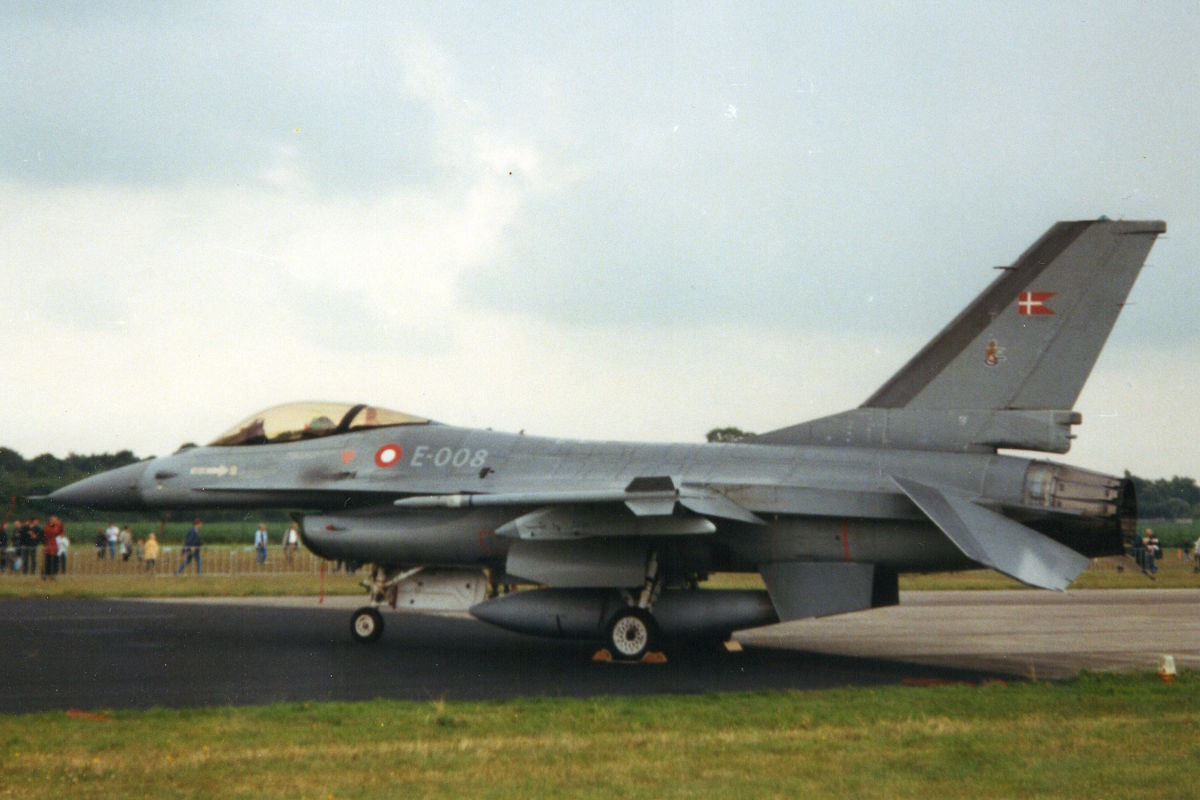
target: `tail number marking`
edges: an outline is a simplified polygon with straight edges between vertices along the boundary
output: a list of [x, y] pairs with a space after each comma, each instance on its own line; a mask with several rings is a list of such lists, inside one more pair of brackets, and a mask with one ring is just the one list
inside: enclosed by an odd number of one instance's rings
[[449, 447], [442, 447], [435, 450], [432, 446], [421, 445], [415, 448], [410, 464], [415, 468], [423, 467], [431, 464], [436, 467], [444, 467], [451, 466], [457, 468], [471, 467], [477, 469], [485, 466], [488, 450], [473, 450], [469, 448], [460, 448], [456, 450]]

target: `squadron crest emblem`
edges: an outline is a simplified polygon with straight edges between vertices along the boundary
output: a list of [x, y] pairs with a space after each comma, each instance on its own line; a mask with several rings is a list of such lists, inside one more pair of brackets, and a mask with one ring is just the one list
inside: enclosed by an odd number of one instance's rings
[[995, 339], [988, 341], [985, 353], [984, 362], [986, 366], [991, 367], [998, 366], [1001, 362], [1005, 360], [1004, 353], [1005, 348], [999, 346]]

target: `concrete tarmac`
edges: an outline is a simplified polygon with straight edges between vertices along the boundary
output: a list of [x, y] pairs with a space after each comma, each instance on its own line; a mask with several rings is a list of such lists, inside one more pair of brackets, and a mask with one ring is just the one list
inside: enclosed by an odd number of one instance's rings
[[739, 633], [746, 652], [732, 655], [709, 647], [672, 647], [666, 665], [653, 666], [592, 663], [593, 645], [510, 634], [465, 617], [386, 613], [384, 638], [369, 646], [350, 640], [349, 613], [362, 602], [358, 597], [330, 599], [320, 607], [313, 598], [189, 600], [15, 600], [0, 602], [0, 711], [207, 706], [382, 698], [421, 700], [723, 692], [956, 681], [979, 682], [995, 678], [1061, 677], [1083, 669], [1155, 669], [1160, 653], [1172, 653], [1179, 668], [1200, 668], [1200, 591], [1186, 590], [1117, 591], [904, 593], [900, 607], [786, 624]]
[[1200, 669], [1200, 589], [1144, 590], [1077, 590], [1060, 593], [1034, 590], [902, 592], [900, 606], [826, 618], [797, 621], [741, 633], [738, 640], [748, 644], [846, 656], [866, 656], [917, 664], [996, 672], [1033, 679], [1066, 678], [1082, 670], [1103, 671], [1157, 670], [1161, 655], [1172, 654], [1177, 668]]

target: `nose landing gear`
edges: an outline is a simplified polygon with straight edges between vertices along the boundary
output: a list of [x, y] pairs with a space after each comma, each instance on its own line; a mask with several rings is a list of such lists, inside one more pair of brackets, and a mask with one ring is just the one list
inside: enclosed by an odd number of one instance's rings
[[378, 609], [372, 606], [364, 606], [355, 611], [351, 620], [351, 632], [355, 641], [362, 643], [370, 643], [379, 639], [384, 629], [384, 621]]

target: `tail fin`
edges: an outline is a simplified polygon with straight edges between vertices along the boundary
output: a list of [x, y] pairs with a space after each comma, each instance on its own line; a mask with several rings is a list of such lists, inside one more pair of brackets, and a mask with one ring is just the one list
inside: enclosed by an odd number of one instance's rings
[[999, 277], [984, 292], [863, 405], [870, 408], [978, 409], [1071, 409], [1106, 340], [1158, 233], [1165, 232], [1165, 222], [1103, 221], [1058, 222]]
[[1071, 436], [1068, 429], [1080, 419], [1071, 411], [1158, 234], [1166, 231], [1162, 221], [1115, 221], [1105, 220], [1056, 223], [944, 329], [857, 410], [764, 434], [755, 440], [762, 443], [867, 445], [970, 450], [1006, 447], [1066, 453]]

